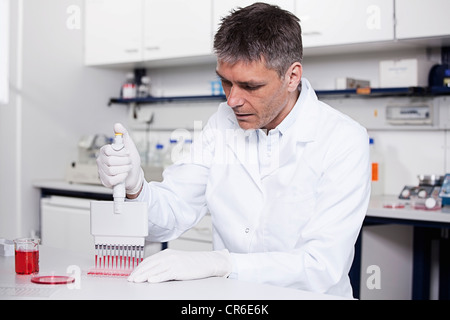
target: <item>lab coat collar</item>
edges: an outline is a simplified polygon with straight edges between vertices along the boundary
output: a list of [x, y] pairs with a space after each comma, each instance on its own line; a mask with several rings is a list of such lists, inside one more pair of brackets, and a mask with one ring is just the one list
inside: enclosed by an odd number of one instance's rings
[[257, 136], [256, 130], [244, 130], [238, 126], [232, 130], [228, 130], [225, 134], [226, 134], [226, 141], [227, 145], [241, 164], [252, 178], [258, 188], [262, 191], [262, 187], [260, 174], [259, 167], [259, 161], [257, 157], [258, 153]]
[[284, 134], [291, 126], [295, 125], [295, 123], [297, 119], [300, 107], [300, 103], [298, 102], [302, 100], [301, 96], [301, 92], [300, 91], [300, 95], [297, 100], [297, 101], [294, 106], [285, 118], [276, 128], [282, 134]]
[[298, 142], [311, 142], [315, 140], [317, 133], [318, 127], [319, 113], [319, 109], [317, 103], [319, 102], [316, 94], [308, 80], [306, 78], [302, 78], [302, 90], [298, 100], [293, 110], [295, 110], [295, 123], [291, 126], [296, 132], [295, 136]]
[[[291, 141], [301, 142], [302, 145], [308, 142], [314, 141], [317, 133], [317, 122], [319, 118], [319, 111], [317, 107], [318, 99], [308, 80], [304, 78], [302, 80], [302, 90], [298, 99], [294, 107], [288, 115], [279, 126], [281, 134], [289, 134]], [[257, 186], [262, 190], [261, 179], [259, 169], [259, 163], [257, 158], [255, 158], [258, 153], [257, 148], [257, 129], [253, 129], [245, 130], [240, 127], [230, 107], [230, 112], [228, 117], [232, 130], [226, 134], [226, 139], [228, 147], [232, 150], [236, 157], [245, 168], [254, 181]], [[280, 165], [288, 159], [289, 154], [280, 154]], [[287, 148], [283, 153], [286, 152], [295, 153], [296, 150]], [[293, 130], [293, 136], [288, 132]], [[303, 147], [302, 150], [297, 150], [299, 152], [303, 152]], [[293, 148], [296, 148], [294, 142]]]

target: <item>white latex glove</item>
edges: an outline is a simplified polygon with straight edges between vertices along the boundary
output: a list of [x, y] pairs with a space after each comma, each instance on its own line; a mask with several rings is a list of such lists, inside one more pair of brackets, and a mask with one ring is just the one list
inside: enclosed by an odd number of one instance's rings
[[102, 184], [107, 187], [112, 187], [124, 181], [125, 181], [125, 185], [126, 193], [130, 195], [135, 195], [141, 190], [144, 179], [144, 174], [140, 164], [140, 157], [136, 147], [125, 127], [119, 123], [114, 124], [114, 132], [123, 134], [123, 140], [124, 148], [118, 151], [114, 150], [111, 145], [106, 145], [101, 148], [97, 160], [98, 172]]
[[227, 250], [198, 252], [173, 250], [171, 249], [166, 249], [147, 258], [135, 268], [128, 278], [128, 281], [135, 282], [143, 282], [147, 281], [151, 283], [155, 283], [173, 280], [190, 280], [211, 277], [227, 277], [232, 271], [231, 257]]

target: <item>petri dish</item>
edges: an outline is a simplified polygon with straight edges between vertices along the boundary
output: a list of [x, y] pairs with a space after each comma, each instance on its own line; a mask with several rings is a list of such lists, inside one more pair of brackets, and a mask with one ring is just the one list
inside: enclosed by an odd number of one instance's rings
[[52, 275], [50, 276], [43, 276], [33, 277], [31, 278], [31, 282], [39, 284], [53, 284], [51, 285], [60, 284], [64, 284], [73, 283], [75, 280], [75, 278], [66, 276], [58, 276]]
[[401, 209], [405, 208], [405, 204], [401, 203], [384, 203], [383, 206], [383, 208], [392, 209]]

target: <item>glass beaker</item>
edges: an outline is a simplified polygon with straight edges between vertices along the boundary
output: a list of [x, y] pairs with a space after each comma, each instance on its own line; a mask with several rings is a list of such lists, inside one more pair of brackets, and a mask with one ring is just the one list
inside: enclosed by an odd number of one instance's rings
[[15, 270], [17, 274], [21, 274], [26, 275], [37, 273], [39, 272], [39, 247], [40, 239], [26, 238], [14, 239], [15, 255]]

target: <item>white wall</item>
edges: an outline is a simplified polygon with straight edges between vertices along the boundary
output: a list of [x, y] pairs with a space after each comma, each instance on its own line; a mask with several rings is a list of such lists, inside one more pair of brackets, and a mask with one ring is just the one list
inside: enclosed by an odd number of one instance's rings
[[[433, 61], [437, 63], [440, 62], [440, 48], [428, 48], [415, 45], [399, 43], [397, 47], [382, 45], [375, 47], [363, 44], [359, 46], [353, 45], [356, 53], [346, 53], [319, 55], [309, 56], [306, 49], [303, 62], [304, 76], [308, 78], [315, 89], [328, 90], [335, 89], [335, 79], [341, 77], [347, 77], [368, 80], [371, 82], [371, 86], [375, 88], [379, 87], [379, 61], [384, 60], [393, 60], [414, 58], [416, 59]], [[367, 52], [366, 46], [374, 49]], [[327, 51], [332, 50], [329, 48], [325, 48]]]
[[[0, 133], [3, 138], [0, 165], [0, 237], [12, 238], [20, 236], [28, 236], [39, 227], [39, 211], [38, 190], [32, 187], [32, 181], [39, 179], [64, 179], [66, 166], [77, 157], [76, 145], [81, 135], [88, 133], [101, 133], [112, 134], [112, 124], [117, 121], [127, 121], [127, 109], [122, 106], [107, 107], [108, 98], [117, 95], [125, 74], [123, 70], [115, 70], [88, 68], [83, 66], [83, 27], [81, 19], [80, 29], [70, 29], [65, 25], [69, 15], [66, 11], [69, 6], [74, 5], [83, 10], [83, 0], [19, 0], [11, 2], [10, 98], [9, 105], [0, 105]], [[23, 17], [23, 24], [20, 26], [19, 16]]]

